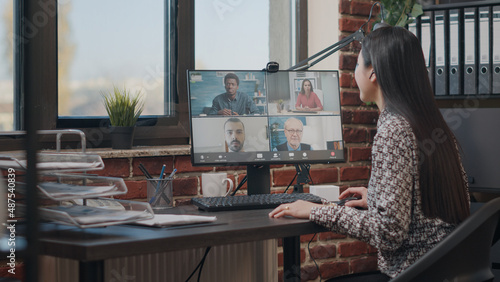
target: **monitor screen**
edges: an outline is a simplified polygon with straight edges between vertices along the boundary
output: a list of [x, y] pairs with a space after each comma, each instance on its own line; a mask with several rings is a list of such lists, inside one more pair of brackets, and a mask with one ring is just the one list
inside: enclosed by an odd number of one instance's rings
[[209, 166], [218, 165], [288, 164], [341, 162], [345, 159], [342, 129], [340, 103], [339, 76], [338, 71], [281, 71], [272, 73], [264, 71], [189, 70], [188, 74], [192, 152], [191, 156], [193, 165]]

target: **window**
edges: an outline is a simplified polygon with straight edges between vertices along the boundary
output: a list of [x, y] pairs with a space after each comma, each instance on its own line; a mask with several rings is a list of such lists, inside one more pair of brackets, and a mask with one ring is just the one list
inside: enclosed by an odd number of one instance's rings
[[160, 0], [143, 1], [131, 0], [101, 1], [97, 0], [61, 1], [58, 5], [58, 108], [59, 116], [83, 116], [92, 117], [107, 116], [102, 101], [102, 93], [112, 90], [114, 86], [121, 88], [125, 87], [133, 93], [140, 91], [145, 102], [144, 115], [162, 116], [170, 114], [168, 105], [170, 101], [164, 90], [165, 69], [164, 62], [165, 53], [164, 42], [165, 35], [164, 22], [165, 12], [164, 1]]
[[[197, 67], [210, 68], [232, 68], [237, 65], [204, 63], [203, 49], [194, 47], [199, 45], [209, 47], [217, 37], [195, 37], [194, 33], [210, 32], [214, 36], [224, 36], [221, 30], [201, 30], [194, 24], [203, 22], [204, 10], [198, 10], [198, 4], [212, 10], [211, 15], [223, 20], [221, 27], [238, 23], [241, 32], [232, 34], [235, 43], [243, 43], [232, 50], [242, 50], [242, 45], [250, 48], [230, 54], [222, 50], [217, 56], [223, 56], [224, 61], [236, 62], [242, 58], [251, 57], [253, 63], [238, 64], [239, 67], [262, 69], [268, 61], [278, 61], [284, 70], [300, 58], [295, 58], [296, 49], [306, 50], [307, 38], [295, 36], [307, 26], [307, 17], [299, 16], [301, 7], [307, 7], [305, 0], [274, 1], [264, 0], [253, 1], [227, 0], [204, 1], [198, 0], [110, 0], [106, 1], [88, 0], [27, 0], [21, 1], [11, 0], [12, 9], [2, 2], [1, 11], [13, 9], [16, 15], [12, 21], [18, 22], [18, 38], [23, 44], [13, 44], [14, 73], [4, 59], [0, 64], [0, 81], [10, 81], [10, 88], [0, 88], [2, 100], [11, 103], [9, 122], [12, 129], [23, 129], [24, 119], [35, 120], [39, 129], [80, 128], [87, 133], [88, 147], [106, 147], [110, 145], [106, 124], [107, 118], [102, 107], [100, 91], [110, 89], [114, 85], [142, 91], [146, 97], [148, 105], [136, 131], [135, 145], [189, 144], [186, 70]], [[41, 113], [22, 113], [24, 98], [21, 93], [27, 94]], [[0, 35], [6, 36], [5, 21], [2, 21]], [[10, 140], [1, 143], [4, 149], [15, 143]], [[21, 64], [16, 62], [17, 57], [30, 58]], [[195, 55], [197, 60], [205, 66], [195, 65]], [[0, 47], [5, 51], [5, 39]]]
[[2, 59], [0, 61], [0, 101], [2, 101], [0, 104], [0, 131], [11, 131], [15, 129], [15, 111], [14, 111], [16, 102], [14, 98], [14, 47], [14, 0], [9, 1], [0, 1], [0, 39], [0, 55]]
[[229, 1], [225, 0], [211, 1], [195, 0], [195, 69], [234, 69], [259, 70], [265, 67], [269, 61], [276, 61], [280, 63], [280, 69], [289, 68], [294, 60], [292, 53], [295, 43], [295, 8], [294, 1], [274, 1], [266, 0], [244, 1]]

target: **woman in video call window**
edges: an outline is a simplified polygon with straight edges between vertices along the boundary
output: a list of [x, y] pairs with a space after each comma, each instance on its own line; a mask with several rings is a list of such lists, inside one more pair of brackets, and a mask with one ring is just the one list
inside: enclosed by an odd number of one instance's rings
[[323, 106], [322, 106], [321, 102], [316, 93], [313, 92], [313, 88], [311, 83], [309, 79], [305, 79], [302, 81], [302, 85], [301, 90], [297, 98], [297, 101], [295, 106], [296, 110], [315, 111], [319, 111], [323, 110]]

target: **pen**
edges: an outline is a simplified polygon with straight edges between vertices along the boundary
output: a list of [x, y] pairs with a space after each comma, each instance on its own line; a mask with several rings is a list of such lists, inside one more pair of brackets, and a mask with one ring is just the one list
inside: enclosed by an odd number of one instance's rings
[[178, 170], [176, 169], [175, 168], [169, 176], [169, 178], [172, 178], [176, 172]]
[[146, 177], [146, 178], [151, 179], [152, 177], [146, 169], [142, 163], [140, 163], [139, 166], [139, 168], [143, 173]]
[[[158, 197], [160, 190], [159, 192], [160, 188], [160, 181], [158, 181], [155, 193], [155, 195], [151, 198], [149, 203], [151, 204], [152, 203], [156, 201], [154, 200]], [[164, 164], [162, 167], [160, 175], [159, 180], [162, 180], [166, 165]]]

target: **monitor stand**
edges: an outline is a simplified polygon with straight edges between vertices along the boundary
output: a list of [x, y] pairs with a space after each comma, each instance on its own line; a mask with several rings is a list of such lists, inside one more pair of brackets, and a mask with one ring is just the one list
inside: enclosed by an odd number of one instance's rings
[[269, 165], [247, 165], [247, 195], [262, 194], [270, 194], [270, 169]]

